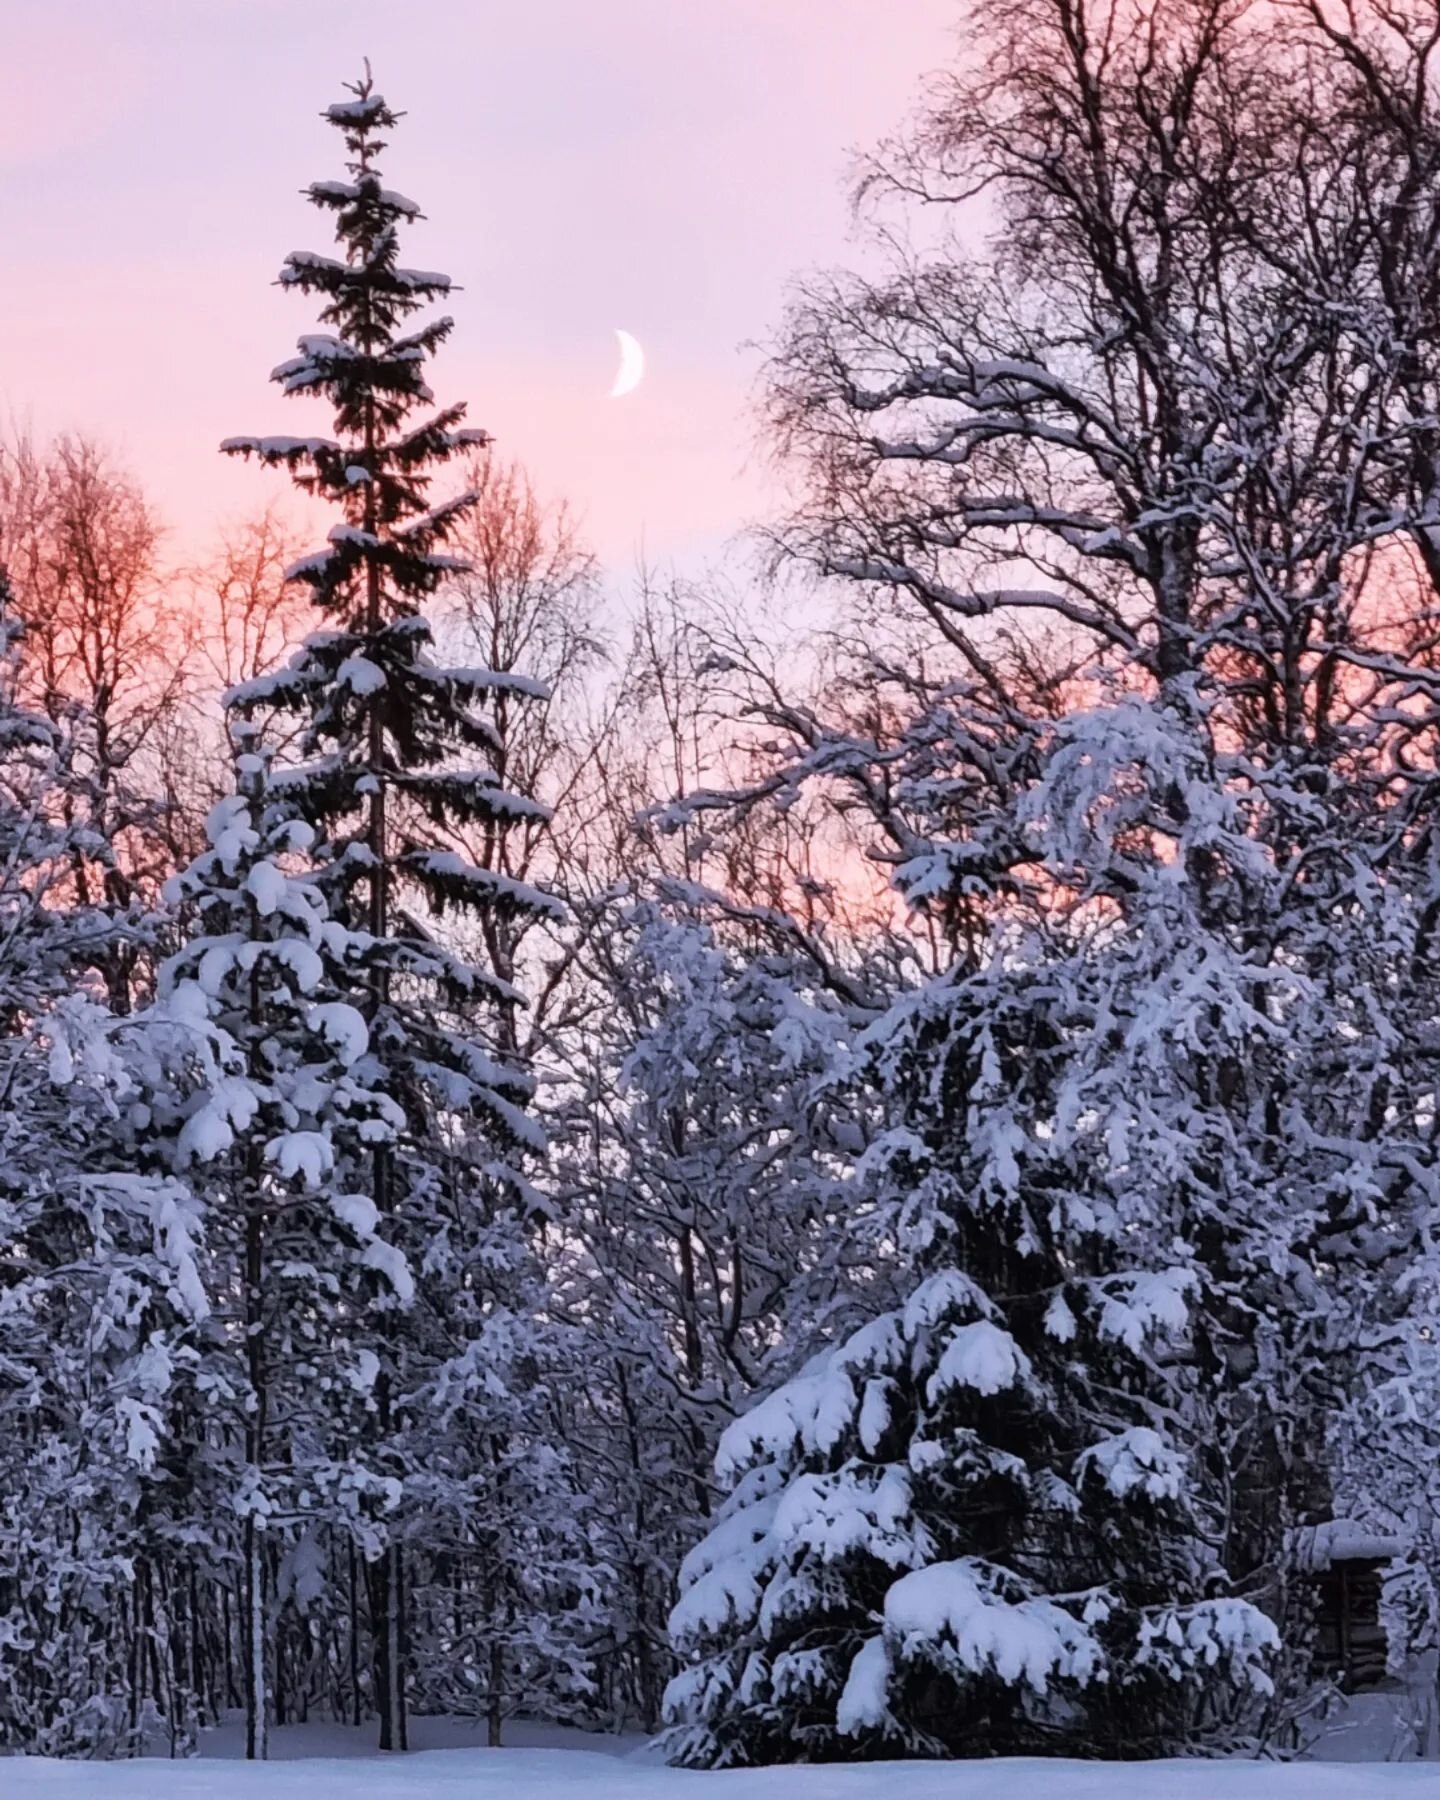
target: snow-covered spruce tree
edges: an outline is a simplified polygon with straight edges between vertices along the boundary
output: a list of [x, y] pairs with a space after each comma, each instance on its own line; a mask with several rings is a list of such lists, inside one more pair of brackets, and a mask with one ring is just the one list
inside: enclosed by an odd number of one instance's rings
[[[901, 1309], [882, 1315], [738, 1422], [723, 1439], [719, 1466], [736, 1487], [715, 1528], [687, 1558], [672, 1630], [689, 1664], [670, 1686], [673, 1756], [706, 1767], [854, 1757], [1018, 1754], [1079, 1748], [1114, 1757], [1153, 1754], [1182, 1742], [1228, 1689], [1270, 1691], [1263, 1664], [1276, 1639], [1273, 1624], [1248, 1602], [1206, 1596], [1216, 1571], [1191, 1508], [1186, 1466], [1161, 1425], [1165, 1409], [1104, 1382], [1144, 1367], [1142, 1341], [1183, 1314], [1182, 1281], [1122, 1273], [1068, 1285], [1090, 1312], [1074, 1312], [1059, 1281], [1049, 1308], [1001, 1306], [955, 1267], [921, 1282]], [[1085, 1410], [1098, 1394], [1108, 1402], [1098, 1416]]]
[[366, 946], [330, 917], [320, 886], [303, 864], [314, 834], [270, 788], [268, 760], [245, 725], [236, 730], [235, 793], [215, 807], [207, 823], [208, 848], [170, 885], [193, 927], [185, 945], [160, 971], [157, 1011], [191, 1039], [195, 1074], [166, 1123], [174, 1134], [176, 1165], [206, 1202], [216, 1288], [236, 1298], [235, 1340], [244, 1365], [226, 1387], [233, 1400], [213, 1506], [242, 1524], [242, 1650], [248, 1756], [264, 1757], [271, 1706], [267, 1662], [274, 1617], [272, 1573], [286, 1555], [320, 1560], [327, 1527], [370, 1553], [383, 1541], [372, 1520], [389, 1509], [394, 1481], [367, 1468], [364, 1448], [378, 1362], [367, 1342], [386, 1307], [408, 1305], [413, 1287], [404, 1261], [380, 1233], [381, 1221], [362, 1183], [374, 1145], [394, 1141], [405, 1119], [384, 1091], [364, 1018], [349, 1000]]
[[62, 725], [17, 703], [22, 638], [0, 576], [0, 1420], [0, 1751], [103, 1754], [138, 1748], [155, 1726], [180, 1734], [194, 1721], [181, 1658], [169, 1661], [169, 1601], [161, 1552], [174, 1468], [174, 1423], [197, 1367], [196, 1334], [208, 1311], [198, 1252], [198, 1220], [188, 1195], [166, 1176], [139, 1174], [130, 1107], [141, 1095], [99, 996], [115, 933], [109, 915], [75, 900], [76, 862], [104, 867], [110, 848], [66, 820], [70, 748]]
[[[447, 316], [405, 333], [402, 322], [450, 289], [449, 277], [401, 265], [398, 228], [418, 215], [415, 203], [382, 185], [376, 161], [396, 117], [367, 77], [325, 115], [347, 144], [349, 179], [312, 183], [309, 198], [336, 218], [341, 257], [294, 252], [283, 265], [281, 284], [321, 299], [326, 334], [308, 336], [273, 376], [288, 395], [322, 397], [334, 407], [335, 438], [232, 438], [223, 448], [289, 469], [300, 488], [341, 508], [326, 547], [292, 568], [328, 621], [281, 674], [238, 691], [241, 709], [283, 708], [304, 718], [305, 764], [284, 774], [299, 813], [315, 825], [322, 881], [337, 919], [367, 936], [365, 976], [355, 986], [385, 1088], [405, 1111], [406, 1130], [372, 1150], [366, 1187], [386, 1234], [416, 1272], [418, 1301], [403, 1323], [377, 1338], [375, 1466], [401, 1487], [388, 1544], [370, 1571], [370, 1614], [382, 1748], [405, 1747], [407, 1586], [424, 1575], [406, 1567], [402, 1539], [423, 1536], [414, 1476], [428, 1454], [419, 1437], [434, 1392], [465, 1376], [476, 1405], [464, 1458], [444, 1465], [454, 1497], [463, 1496], [498, 1450], [485, 1431], [483, 1330], [527, 1252], [523, 1216], [532, 1196], [519, 1167], [543, 1142], [525, 1110], [532, 1080], [505, 1055], [494, 1022], [521, 998], [508, 982], [441, 944], [430, 921], [440, 915], [560, 909], [533, 888], [470, 862], [446, 842], [450, 826], [533, 815], [537, 804], [506, 792], [486, 759], [496, 740], [483, 714], [488, 695], [535, 691], [521, 675], [436, 665], [422, 606], [456, 563], [440, 546], [475, 497], [468, 492], [431, 506], [426, 494], [434, 469], [485, 436], [462, 426], [462, 405], [431, 412], [424, 364], [452, 330]], [[455, 1549], [468, 1578], [482, 1579], [472, 1547]]]
[[[722, 1439], [718, 1468], [734, 1489], [711, 1533], [687, 1559], [671, 1631], [687, 1664], [668, 1694], [677, 1758], [702, 1765], [888, 1755], [986, 1755], [1067, 1749], [1112, 1756], [1161, 1754], [1269, 1689], [1273, 1623], [1230, 1588], [1217, 1552], [1223, 1536], [1191, 1364], [1200, 1273], [1164, 1192], [1185, 1149], [1170, 1130], [1186, 1096], [1166, 1094], [1171, 1031], [1183, 1042], [1223, 993], [1223, 980], [1164, 992], [1175, 954], [1172, 917], [1157, 929], [1158, 964], [1095, 970], [1037, 886], [1034, 920], [1002, 911], [988, 932], [978, 897], [1004, 886], [1003, 864], [1032, 811], [1062, 838], [1039, 799], [965, 842], [922, 849], [915, 813], [932, 805], [956, 827], [956, 785], [937, 780], [945, 709], [932, 707], [914, 737], [912, 770], [889, 769], [897, 792], [910, 792], [910, 854], [898, 871], [913, 900], [926, 890], [950, 910], [956, 957], [950, 969], [896, 1003], [863, 1037], [891, 1120], [858, 1169], [847, 1229], [893, 1263], [880, 1291], [914, 1271], [914, 1290], [740, 1419]], [[1037, 793], [1072, 825], [1074, 763], [1062, 751]], [[1132, 1017], [1133, 1029], [1088, 1071], [1086, 1051]], [[980, 711], [956, 735], [972, 755], [988, 734]], [[1140, 1171], [1129, 1147], [1148, 1131], [1155, 1173]], [[1170, 764], [1156, 778], [1164, 791], [1180, 771]], [[965, 889], [950, 884], [960, 854]]]

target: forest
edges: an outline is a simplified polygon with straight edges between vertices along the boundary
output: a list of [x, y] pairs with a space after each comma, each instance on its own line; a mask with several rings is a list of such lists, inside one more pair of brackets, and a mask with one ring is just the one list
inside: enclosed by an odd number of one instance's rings
[[228, 1716], [258, 1761], [280, 1728], [329, 1720], [402, 1753], [418, 1719], [462, 1718], [502, 1746], [515, 1721], [650, 1736], [683, 1767], [990, 1757], [1295, 1756], [1355, 1688], [1385, 1687], [1419, 1710], [1408, 1755], [1440, 1752], [1440, 3], [1417, 0], [985, 0], [897, 129], [852, 171], [867, 267], [799, 276], [776, 310], [755, 423], [781, 509], [703, 583], [646, 570], [617, 610], [581, 520], [444, 388], [450, 277], [405, 261], [420, 203], [386, 185], [406, 121], [358, 56], [315, 125], [314, 244], [279, 263], [299, 343], [256, 387], [256, 424], [311, 430], [193, 446], [249, 463], [254, 511], [177, 567], [140, 472], [83, 428], [0, 443], [0, 1755], [185, 1758]]

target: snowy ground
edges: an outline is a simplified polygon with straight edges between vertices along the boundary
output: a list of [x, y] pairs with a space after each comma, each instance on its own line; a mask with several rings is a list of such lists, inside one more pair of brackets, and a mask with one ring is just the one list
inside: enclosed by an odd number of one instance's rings
[[516, 1731], [517, 1747], [496, 1751], [463, 1744], [461, 1728], [421, 1721], [416, 1740], [424, 1747], [405, 1758], [380, 1758], [369, 1748], [369, 1737], [328, 1726], [277, 1733], [274, 1761], [264, 1767], [235, 1760], [235, 1734], [217, 1733], [206, 1756], [179, 1762], [150, 1760], [105, 1764], [0, 1758], [0, 1795], [5, 1800], [1392, 1800], [1440, 1800], [1440, 1768], [1435, 1764], [1263, 1764], [1196, 1761], [1122, 1765], [1047, 1761], [899, 1764], [702, 1774], [664, 1769], [637, 1740], [580, 1737], [570, 1733]]

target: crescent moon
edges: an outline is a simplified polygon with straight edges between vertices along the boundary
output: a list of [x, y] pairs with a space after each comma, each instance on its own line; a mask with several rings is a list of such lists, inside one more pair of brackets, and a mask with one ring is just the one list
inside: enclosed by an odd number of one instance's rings
[[645, 362], [643, 349], [634, 336], [618, 327], [614, 332], [620, 347], [620, 362], [614, 383], [610, 391], [610, 398], [618, 398], [629, 394], [638, 386], [644, 374]]

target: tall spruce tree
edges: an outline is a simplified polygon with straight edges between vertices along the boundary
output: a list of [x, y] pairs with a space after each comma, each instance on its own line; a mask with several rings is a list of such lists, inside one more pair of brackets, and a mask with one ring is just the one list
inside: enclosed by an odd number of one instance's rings
[[[383, 185], [377, 162], [397, 115], [374, 89], [369, 72], [323, 115], [345, 139], [348, 179], [313, 182], [308, 197], [335, 220], [341, 256], [291, 253], [279, 282], [320, 300], [325, 333], [301, 337], [297, 355], [272, 373], [286, 394], [324, 399], [334, 408], [334, 438], [230, 438], [222, 449], [288, 469], [299, 488], [340, 508], [326, 546], [292, 567], [328, 621], [281, 674], [248, 685], [233, 696], [240, 710], [283, 708], [304, 718], [303, 764], [285, 775], [298, 811], [317, 828], [321, 879], [337, 918], [368, 936], [358, 994], [385, 1086], [406, 1112], [406, 1130], [370, 1150], [369, 1193], [388, 1234], [422, 1276], [422, 1293], [406, 1324], [377, 1340], [377, 1457], [406, 1494], [416, 1466], [406, 1424], [421, 1410], [426, 1383], [474, 1366], [479, 1304], [453, 1315], [441, 1297], [456, 1269], [468, 1288], [506, 1261], [465, 1248], [498, 1229], [520, 1236], [531, 1197], [520, 1166], [543, 1142], [525, 1107], [533, 1083], [508, 1054], [495, 1022], [521, 1001], [512, 984], [439, 943], [430, 921], [450, 910], [472, 915], [561, 910], [536, 889], [469, 861], [449, 843], [451, 829], [535, 817], [538, 804], [507, 792], [488, 761], [498, 746], [484, 709], [495, 692], [538, 693], [523, 676], [437, 664], [422, 604], [459, 564], [442, 544], [477, 496], [468, 491], [432, 506], [427, 491], [436, 468], [487, 437], [463, 425], [463, 404], [432, 411], [424, 366], [453, 329], [448, 315], [404, 332], [404, 321], [451, 290], [450, 277], [400, 264], [399, 228], [420, 216], [416, 203]], [[402, 1503], [370, 1578], [370, 1614], [381, 1749], [406, 1747], [407, 1574], [401, 1540], [413, 1517]]]

